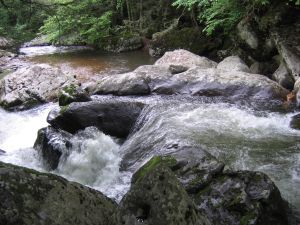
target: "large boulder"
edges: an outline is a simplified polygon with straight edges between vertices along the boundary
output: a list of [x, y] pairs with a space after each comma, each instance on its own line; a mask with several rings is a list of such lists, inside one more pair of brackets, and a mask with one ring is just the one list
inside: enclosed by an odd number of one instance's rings
[[[233, 98], [235, 99], [240, 98], [261, 100], [280, 99], [284, 99], [288, 91], [273, 81], [264, 76], [256, 74], [250, 74], [239, 70], [249, 71], [249, 68], [238, 58], [233, 57], [225, 59], [219, 66], [220, 69], [215, 68], [218, 64], [206, 58], [198, 56], [185, 50], [174, 50], [176, 51], [166, 53], [162, 58], [158, 59], [155, 65], [142, 66], [130, 73], [120, 74], [105, 77], [98, 82], [94, 88], [93, 94], [109, 94], [125, 96], [128, 95], [147, 95], [151, 94], [172, 95], [176, 94], [198, 96], [220, 96]], [[233, 59], [235, 63], [231, 63]]]
[[228, 57], [227, 57], [222, 61], [218, 64], [217, 69], [219, 69], [229, 71], [238, 71], [250, 73], [250, 69], [249, 68], [241, 58], [237, 56], [230, 56]]
[[36, 149], [37, 150], [39, 155], [43, 162], [44, 166], [47, 170], [54, 170], [58, 167], [59, 161], [61, 157], [63, 154], [67, 154], [68, 150], [71, 146], [70, 139], [72, 135], [64, 131], [57, 129], [53, 128], [49, 126], [50, 127], [43, 128], [38, 131], [37, 139], [36, 140], [34, 144], [34, 149]]
[[127, 73], [123, 74], [117, 74], [112, 76], [108, 76], [99, 81], [95, 87], [94, 94], [104, 94], [125, 95], [146, 95], [151, 93], [151, 88], [153, 88], [157, 82], [167, 79], [172, 76], [171, 71], [166, 67], [146, 65], [145, 66], [141, 66], [132, 72]]
[[194, 67], [183, 73], [177, 74], [167, 80], [156, 85], [156, 86], [153, 90], [154, 93], [163, 94], [184, 94], [196, 96], [223, 96], [236, 99], [241, 99], [241, 98], [258, 100], [277, 99], [283, 100], [288, 93], [288, 91], [275, 82], [262, 75], [254, 74], [250, 74], [238, 71], [227, 71], [215, 69], [202, 69], [198, 67]]
[[143, 173], [139, 177], [132, 185], [129, 191], [122, 200], [120, 204], [120, 210], [119, 223], [126, 225], [140, 224], [151, 225], [171, 225], [175, 224], [188, 225], [208, 225], [210, 224], [206, 218], [197, 210], [197, 208], [184, 189], [169, 168], [159, 164], [150, 162], [146, 165], [147, 169], [143, 168]]
[[3, 107], [8, 109], [12, 109], [16, 108], [21, 109], [29, 108], [41, 103], [48, 102], [52, 101], [57, 99], [59, 91], [62, 87], [71, 84], [77, 83], [74, 77], [64, 74], [60, 69], [54, 68], [49, 65], [39, 65], [27, 66], [16, 71], [8, 75], [1, 80], [0, 87], [0, 103]]
[[178, 65], [183, 66], [189, 68], [196, 66], [203, 69], [210, 68], [215, 68], [217, 65], [217, 63], [213, 61], [208, 59], [209, 58], [199, 56], [188, 51], [187, 50], [179, 49], [180, 50], [171, 51], [167, 52], [159, 59], [155, 62], [155, 65], [162, 66]]
[[56, 108], [57, 109], [52, 110], [48, 116], [47, 121], [55, 128], [59, 128], [69, 132], [74, 133], [87, 127], [94, 126], [106, 134], [120, 138], [124, 138], [128, 136], [140, 113], [144, 106], [144, 104], [136, 101], [131, 102], [127, 100], [111, 99], [104, 99], [106, 98], [88, 102], [75, 102], [71, 104], [60, 109]]
[[49, 225], [58, 225], [62, 224], [67, 225], [83, 225], [85, 224], [112, 225], [116, 224], [113, 215], [117, 212], [117, 207], [116, 203], [107, 198], [101, 193], [97, 191], [76, 183], [70, 182], [58, 176], [51, 174], [40, 173], [36, 171], [0, 162], [0, 198], [1, 202], [0, 207], [0, 224], [11, 225], [23, 224], [24, 225], [40, 224]]

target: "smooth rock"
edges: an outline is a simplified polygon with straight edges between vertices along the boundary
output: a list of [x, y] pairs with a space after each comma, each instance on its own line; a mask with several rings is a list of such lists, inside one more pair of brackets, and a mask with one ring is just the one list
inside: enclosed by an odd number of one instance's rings
[[222, 61], [218, 64], [217, 69], [219, 69], [229, 71], [239, 71], [243, 72], [250, 73], [250, 69], [249, 68], [241, 58], [237, 56], [231, 56], [227, 57]]
[[147, 169], [140, 178], [133, 183], [129, 191], [122, 200], [119, 207], [120, 209], [119, 223], [126, 225], [140, 224], [151, 225], [172, 225], [176, 224], [185, 225], [208, 225], [210, 224], [205, 217], [199, 213], [192, 200], [191, 200], [186, 192], [170, 169], [160, 164], [156, 164], [152, 165], [151, 162], [145, 165]]
[[243, 98], [256, 100], [279, 99], [284, 100], [288, 92], [288, 91], [275, 82], [262, 75], [245, 73], [245, 72], [236, 71], [232, 72], [215, 69], [202, 69], [198, 67], [194, 67], [183, 73], [177, 74], [167, 80], [156, 85], [152, 92], [159, 94], [164, 94], [168, 95], [175, 94], [181, 94], [197, 96], [197, 95], [210, 96], [222, 96], [237, 99]]
[[106, 197], [102, 193], [77, 183], [70, 182], [63, 178], [52, 174], [41, 173], [36, 171], [0, 162], [0, 224], [11, 225], [31, 225], [35, 224], [52, 225], [84, 225], [88, 224], [107, 225], [116, 225], [114, 215], [118, 209], [116, 203]]
[[282, 62], [279, 67], [274, 73], [272, 76], [272, 78], [276, 81], [283, 87], [287, 89], [292, 90], [294, 88], [294, 84], [295, 82], [293, 78], [288, 71], [284, 63]]
[[74, 102], [67, 106], [63, 107], [59, 110], [60, 109], [55, 109], [49, 113], [47, 120], [54, 128], [59, 128], [71, 133], [74, 133], [87, 127], [94, 126], [106, 134], [120, 138], [124, 138], [128, 136], [140, 113], [144, 106], [144, 104], [139, 102], [133, 102], [125, 101], [114, 99], [105, 99], [101, 100], [86, 102]]
[[145, 65], [146, 66], [141, 66], [132, 72], [127, 73], [123, 74], [117, 74], [112, 76], [108, 76], [104, 78], [98, 82], [93, 93], [96, 94], [103, 94], [126, 95], [147, 95], [151, 93], [151, 88], [153, 88], [157, 82], [167, 79], [172, 76], [171, 71], [166, 67], [159, 66]]
[[60, 89], [65, 86], [72, 84], [76, 84], [77, 82], [73, 77], [65, 74], [60, 70], [56, 68], [46, 65], [40, 64], [42, 65], [36, 65], [28, 66], [21, 68], [14, 72], [8, 75], [1, 80], [0, 85], [0, 103], [4, 108], [9, 109], [24, 109], [29, 108], [42, 103], [57, 100], [58, 94]]
[[208, 59], [209, 58], [199, 56], [188, 51], [187, 50], [179, 49], [180, 50], [170, 51], [165, 53], [161, 58], [156, 61], [154, 65], [165, 66], [176, 65], [183, 66], [189, 68], [196, 66], [203, 69], [210, 68], [215, 68], [217, 65], [217, 63], [213, 61]]
[[55, 170], [58, 166], [61, 156], [68, 153], [68, 149], [71, 147], [71, 143], [69, 142], [72, 135], [66, 132], [49, 126], [50, 127], [43, 128], [38, 131], [37, 139], [36, 140], [34, 144], [34, 149], [37, 150], [39, 155], [43, 162], [44, 167], [48, 170]]

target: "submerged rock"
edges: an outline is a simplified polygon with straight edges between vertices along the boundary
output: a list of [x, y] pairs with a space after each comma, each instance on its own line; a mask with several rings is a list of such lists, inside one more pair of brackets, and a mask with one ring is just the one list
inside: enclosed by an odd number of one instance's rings
[[87, 102], [74, 102], [67, 106], [63, 107], [59, 110], [59, 109], [52, 110], [48, 116], [47, 120], [53, 127], [62, 129], [71, 133], [75, 133], [76, 131], [81, 130], [87, 127], [94, 126], [96, 127], [104, 133], [115, 137], [124, 138], [128, 136], [140, 113], [144, 106], [145, 105], [139, 102], [134, 102], [125, 101], [114, 99], [104, 99], [100, 100]]
[[26, 109], [45, 102], [49, 102], [53, 100], [57, 99], [59, 91], [63, 86], [71, 84], [75, 84], [77, 81], [71, 76], [66, 75], [60, 70], [47, 65], [34, 65], [19, 69], [3, 78], [0, 84], [0, 105], [7, 109]]
[[218, 64], [217, 69], [219, 69], [229, 71], [239, 71], [243, 72], [250, 73], [250, 69], [249, 68], [241, 58], [237, 56], [230, 56], [226, 58]]
[[0, 162], [0, 198], [1, 202], [0, 207], [0, 224], [11, 225], [21, 224], [26, 225], [38, 224], [51, 225], [57, 224], [72, 225], [76, 224], [79, 225], [91, 224], [106, 225], [112, 225], [116, 224], [114, 217], [117, 209], [116, 203], [107, 198], [101, 193], [97, 191], [76, 183], [70, 182], [58, 176], [51, 174], [40, 173], [36, 171]]
[[34, 145], [34, 149], [38, 150], [39, 155], [42, 160], [44, 165], [47, 170], [54, 170], [58, 167], [59, 161], [62, 155], [67, 153], [69, 148], [71, 147], [71, 143], [69, 141], [72, 136], [72, 135], [64, 131], [57, 129], [53, 128], [49, 126], [50, 127], [43, 128], [38, 131], [37, 139], [36, 140]]
[[207, 225], [211, 224], [197, 209], [195, 205], [170, 169], [163, 165], [151, 162], [144, 166], [148, 169], [143, 171], [143, 176], [140, 175], [138, 180], [134, 181], [131, 188], [122, 200], [119, 207], [120, 209], [119, 223], [126, 225], [139, 224], [154, 225], [171, 225], [175, 224], [186, 225]]

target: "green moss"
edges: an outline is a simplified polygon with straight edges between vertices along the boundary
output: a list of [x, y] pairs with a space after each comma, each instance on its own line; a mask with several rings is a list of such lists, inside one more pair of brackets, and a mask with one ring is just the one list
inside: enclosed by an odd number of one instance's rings
[[257, 219], [256, 218], [256, 215], [252, 212], [248, 212], [246, 215], [241, 218], [240, 223], [242, 225], [246, 225], [253, 224], [253, 220]]
[[67, 106], [61, 106], [60, 109], [60, 114], [62, 114], [66, 112], [68, 110], [69, 106], [70, 105], [65, 105]]
[[177, 161], [174, 157], [170, 156], [154, 156], [143, 166], [133, 175], [132, 182], [135, 183], [139, 181], [148, 173], [158, 166], [163, 164], [163, 165], [168, 167], [172, 169], [177, 163]]
[[59, 104], [61, 106], [65, 106], [71, 103], [73, 99], [76, 94], [76, 89], [77, 89], [76, 85], [72, 84], [71, 85], [64, 87], [61, 92], [60, 92], [58, 96]]

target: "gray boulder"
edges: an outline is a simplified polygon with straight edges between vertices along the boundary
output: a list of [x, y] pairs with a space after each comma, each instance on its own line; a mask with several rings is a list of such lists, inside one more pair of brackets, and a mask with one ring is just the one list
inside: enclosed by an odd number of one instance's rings
[[196, 96], [198, 95], [211, 96], [223, 96], [233, 98], [242, 98], [258, 100], [277, 99], [284, 99], [288, 92], [287, 90], [283, 88], [275, 82], [262, 75], [254, 74], [250, 74], [238, 71], [227, 71], [215, 69], [202, 69], [198, 67], [194, 67], [183, 73], [177, 74], [171, 78], [156, 85], [156, 86], [153, 90], [154, 93], [163, 94], [184, 94]]
[[3, 37], [0, 36], [0, 49], [8, 49], [12, 47], [13, 47], [14, 43], [14, 42], [13, 40], [9, 38]]
[[48, 102], [52, 101], [57, 99], [59, 91], [62, 87], [71, 84], [76, 84], [77, 82], [73, 77], [65, 74], [60, 70], [47, 65], [41, 65], [26, 66], [8, 75], [1, 80], [0, 85], [0, 105], [7, 109], [12, 109], [16, 108], [21, 109], [29, 108], [41, 103]]
[[172, 65], [176, 65], [183, 66], [189, 68], [196, 66], [203, 69], [210, 68], [215, 68], [217, 65], [217, 63], [213, 61], [208, 59], [209, 58], [199, 56], [188, 51], [187, 50], [179, 49], [180, 50], [169, 51], [171, 52], [166, 52], [161, 58], [156, 61], [154, 65], [170, 67], [168, 66]]
[[272, 78], [273, 79], [278, 82], [281, 86], [287, 89], [292, 90], [294, 88], [294, 84], [295, 82], [293, 78], [288, 71], [284, 63], [282, 61], [278, 69], [273, 73]]
[[34, 144], [34, 149], [37, 150], [40, 157], [43, 162], [44, 167], [48, 170], [54, 170], [58, 167], [59, 161], [62, 155], [68, 153], [68, 150], [71, 146], [70, 139], [72, 135], [66, 132], [49, 126], [50, 127], [43, 128], [38, 131], [38, 132], [37, 138]]
[[195, 205], [170, 169], [161, 164], [157, 163], [154, 158], [141, 169], [143, 171], [139, 173], [139, 178], [133, 182], [132, 187], [122, 200], [119, 207], [120, 213], [119, 220], [119, 224], [130, 225], [136, 225], [140, 224], [151, 225], [171, 225], [175, 224], [188, 225], [210, 225], [209, 221], [198, 211]]
[[146, 65], [145, 66], [141, 66], [132, 72], [127, 73], [123, 74], [117, 74], [112, 76], [108, 76], [104, 78], [99, 82], [98, 82], [94, 91], [94, 94], [103, 94], [126, 95], [147, 95], [151, 93], [151, 88], [155, 87], [155, 83], [165, 80], [171, 77], [172, 75], [171, 71], [167, 67]]
[[128, 136], [140, 113], [144, 106], [144, 104], [139, 102], [131, 101], [133, 102], [114, 99], [101, 99], [101, 100], [86, 102], [75, 102], [71, 104], [60, 109], [53, 109], [48, 116], [47, 121], [55, 128], [59, 128], [69, 132], [74, 133], [87, 127], [94, 126], [106, 134], [120, 138], [124, 138]]
[[256, 33], [255, 33], [250, 25], [247, 20], [243, 20], [238, 24], [237, 29], [239, 38], [245, 42], [249, 48], [256, 50], [258, 48], [259, 44], [259, 40]]
[[107, 198], [101, 193], [97, 191], [76, 183], [70, 182], [62, 178], [52, 174], [47, 174], [24, 168], [0, 162], [0, 202], [0, 224], [11, 225], [15, 225], [19, 224], [26, 225], [38, 224], [51, 225], [75, 225], [95, 224], [102, 225], [115, 225], [114, 215], [117, 209], [116, 203]]
[[241, 58], [237, 56], [231, 56], [227, 57], [222, 61], [218, 64], [217, 69], [219, 69], [229, 71], [239, 71], [243, 72], [250, 73], [250, 69], [249, 68]]

